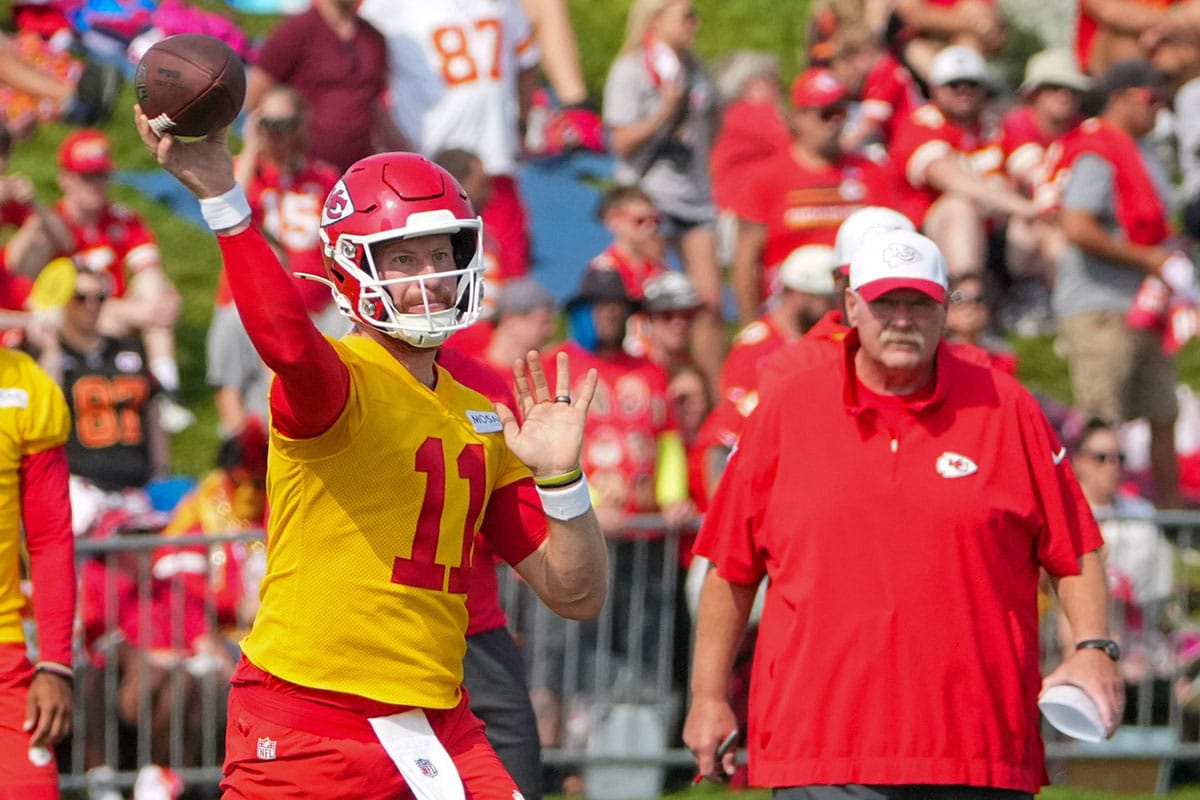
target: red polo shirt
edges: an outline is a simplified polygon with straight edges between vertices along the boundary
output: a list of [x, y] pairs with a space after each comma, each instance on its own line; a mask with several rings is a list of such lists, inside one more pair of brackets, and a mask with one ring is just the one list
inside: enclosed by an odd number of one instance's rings
[[749, 587], [770, 576], [751, 685], [749, 757], [751, 784], [767, 786], [826, 784], [968, 784], [1037, 793], [1045, 778], [1036, 699], [1039, 687], [1037, 595], [1039, 568], [1057, 576], [1079, 573], [1079, 556], [1101, 546], [1100, 534], [1050, 426], [1033, 397], [1009, 376], [960, 360], [943, 345], [937, 353], [937, 380], [930, 396], [901, 410], [891, 430], [860, 397], [852, 364], [859, 340], [853, 331], [835, 363], [798, 372], [763, 400], [747, 425], [706, 516], [694, 550], [713, 561], [723, 579]]

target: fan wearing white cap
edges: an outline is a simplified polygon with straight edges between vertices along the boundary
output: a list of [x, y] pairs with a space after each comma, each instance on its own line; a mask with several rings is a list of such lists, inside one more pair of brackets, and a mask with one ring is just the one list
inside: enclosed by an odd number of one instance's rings
[[996, 83], [981, 55], [970, 48], [954, 46], [943, 49], [933, 61], [929, 87], [931, 101], [916, 108], [900, 124], [890, 155], [898, 172], [899, 200], [896, 207], [912, 219], [919, 229], [936, 241], [944, 254], [951, 274], [983, 273], [987, 254], [985, 222], [989, 216], [1035, 217], [1033, 204], [1007, 185], [1001, 173], [1002, 153], [984, 124], [983, 111], [988, 92]]
[[895, 0], [895, 15], [904, 25], [897, 38], [903, 42], [902, 59], [924, 82], [929, 83], [933, 61], [938, 53], [948, 45], [960, 45], [989, 56], [999, 55], [1007, 41], [1007, 28], [998, 3], [993, 0]]
[[730, 667], [760, 581], [769, 572], [749, 697], [749, 783], [773, 788], [779, 800], [903, 800], [1030, 800], [1041, 788], [1045, 767], [1036, 697], [1040, 680], [1037, 589], [1041, 570], [1049, 572], [1078, 645], [1046, 679], [1046, 685], [1075, 684], [1093, 698], [1102, 732], [1110, 735], [1120, 719], [1122, 696], [1108, 624], [1108, 597], [1099, 530], [1052, 429], [1033, 396], [1012, 377], [962, 359], [940, 342], [946, 314], [947, 264], [933, 241], [912, 231], [892, 230], [868, 238], [852, 257], [847, 305], [852, 326], [836, 359], [794, 372], [774, 391], [763, 391], [710, 502], [693, 551], [712, 562], [701, 590], [692, 663], [691, 703], [682, 733], [702, 775], [723, 778], [734, 771], [738, 754], [716, 750], [737, 722], [727, 695]]

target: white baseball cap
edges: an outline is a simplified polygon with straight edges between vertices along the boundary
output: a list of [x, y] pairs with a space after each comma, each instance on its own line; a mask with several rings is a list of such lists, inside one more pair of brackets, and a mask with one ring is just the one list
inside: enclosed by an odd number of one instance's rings
[[971, 47], [957, 45], [943, 48], [934, 58], [930, 68], [930, 83], [934, 86], [942, 86], [957, 81], [970, 81], [986, 87], [992, 87], [994, 80], [981, 54]]
[[927, 237], [913, 231], [894, 229], [869, 238], [854, 255], [850, 263], [850, 287], [867, 301], [873, 301], [888, 292], [900, 289], [914, 289], [924, 293], [940, 303], [945, 303], [948, 280], [946, 261], [935, 243]]
[[833, 272], [837, 264], [833, 248], [826, 245], [806, 245], [797, 248], [791, 252], [780, 266], [779, 279], [783, 287], [796, 291], [819, 295], [832, 295], [835, 291]]
[[899, 212], [887, 207], [869, 206], [857, 210], [848, 216], [840, 225], [837, 232], [834, 249], [835, 262], [844, 272], [848, 272], [848, 266], [854, 254], [867, 239], [882, 232], [899, 229], [913, 231], [915, 227], [911, 220]]

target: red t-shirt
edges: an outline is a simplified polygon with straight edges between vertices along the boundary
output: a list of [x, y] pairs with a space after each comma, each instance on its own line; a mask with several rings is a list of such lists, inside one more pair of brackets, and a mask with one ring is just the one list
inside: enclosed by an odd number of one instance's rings
[[890, 54], [884, 54], [870, 70], [864, 81], [861, 108], [864, 116], [880, 125], [884, 143], [890, 143], [894, 138], [898, 121], [904, 118], [921, 103], [920, 91], [908, 70]]
[[722, 398], [738, 403], [749, 393], [756, 392], [762, 367], [768, 357], [789, 341], [768, 313], [742, 328], [735, 336], [719, 377], [719, 391]]
[[1059, 137], [1041, 129], [1030, 106], [1021, 106], [1007, 113], [1002, 122], [1000, 137], [1000, 145], [1003, 155], [1003, 170], [1017, 186], [1031, 186], [1039, 170], [1043, 165], [1047, 148]]
[[[291, 274], [304, 273], [325, 277], [320, 232], [321, 209], [327, 195], [340, 178], [338, 171], [331, 165], [309, 159], [305, 161], [293, 176], [282, 176], [276, 164], [260, 162], [245, 190], [251, 208], [253, 222], [281, 246], [287, 259], [285, 266]], [[318, 282], [302, 280], [298, 285], [310, 312], [320, 312], [332, 301], [329, 289]], [[226, 286], [224, 293], [218, 291], [218, 303], [233, 301]], [[226, 282], [222, 272], [222, 283]]]
[[302, 95], [307, 106], [309, 156], [315, 160], [324, 161], [343, 171], [356, 161], [375, 152], [371, 139], [372, 109], [387, 90], [388, 62], [386, 41], [379, 31], [361, 19], [357, 21], [354, 37], [350, 42], [342, 42], [314, 8], [296, 15], [284, 18], [268, 37], [260, 52], [257, 65], [276, 81], [293, 87]]
[[544, 355], [547, 384], [555, 386], [555, 360], [559, 351], [568, 352], [575, 387], [571, 393], [577, 396], [580, 383], [592, 367], [598, 370], [599, 378], [586, 423], [581, 463], [597, 505], [609, 505], [633, 513], [650, 513], [658, 510], [656, 494], [657, 446], [659, 436], [674, 427], [668, 418], [667, 388], [668, 376], [663, 368], [644, 358], [638, 358], [621, 351], [602, 358], [570, 341]]
[[900, 424], [888, 427], [860, 400], [853, 364], [859, 341], [852, 332], [839, 360], [794, 374], [777, 391], [766, 395], [749, 421], [706, 515], [695, 547], [728, 582], [750, 587], [769, 575], [751, 686], [749, 756], [751, 784], [769, 786], [828, 784], [969, 784], [1036, 793], [1045, 779], [1036, 697], [1040, 687], [1037, 596], [1040, 569], [1056, 576], [1079, 574], [1079, 557], [1103, 543], [1060, 444], [1034, 398], [1009, 376], [959, 360], [944, 346], [937, 351], [937, 382], [929, 399], [909, 404]]
[[723, 111], [721, 128], [713, 144], [710, 160], [710, 170], [714, 201], [718, 209], [731, 211], [741, 217], [748, 193], [747, 185], [744, 179], [747, 171], [787, 150], [792, 139], [785, 119], [778, 107], [770, 103], [754, 103], [738, 99]]
[[815, 244], [833, 245], [840, 222], [861, 207], [891, 203], [890, 177], [883, 168], [863, 156], [846, 155], [834, 166], [813, 168], [798, 162], [789, 151], [785, 151], [761, 165], [747, 177], [743, 219], [766, 226], [766, 241], [762, 258], [762, 291], [765, 298], [773, 294], [779, 265], [792, 251], [801, 246]]
[[668, 268], [663, 262], [651, 260], [638, 260], [621, 252], [614, 246], [610, 246], [589, 262], [589, 269], [616, 271], [621, 277], [628, 295], [633, 301], [641, 301], [644, 297], [644, 285], [646, 280], [666, 272]]
[[83, 225], [69, 218], [60, 199], [56, 208], [73, 236], [73, 250], [57, 254], [73, 257], [78, 267], [96, 273], [108, 273], [112, 282], [111, 295], [122, 297], [133, 274], [147, 267], [160, 264], [159, 253], [154, 235], [136, 213], [118, 204], [109, 204], [94, 225]]
[[925, 103], [914, 110], [899, 123], [893, 145], [890, 150], [900, 202], [891, 205], [909, 217], [920, 228], [930, 205], [941, 195], [926, 182], [926, 170], [932, 162], [944, 156], [958, 154], [965, 162], [967, 169], [982, 177], [998, 175], [1002, 165], [1002, 156], [999, 144], [980, 127], [966, 129], [947, 119], [934, 103]]

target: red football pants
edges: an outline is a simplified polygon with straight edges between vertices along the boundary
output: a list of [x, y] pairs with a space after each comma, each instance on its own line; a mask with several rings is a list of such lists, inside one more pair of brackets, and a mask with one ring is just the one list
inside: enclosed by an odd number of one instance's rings
[[24, 643], [2, 643], [0, 647], [0, 800], [59, 800], [57, 768], [53, 759], [46, 765], [37, 768], [29, 759], [29, 734], [22, 729], [26, 715], [26, 697], [33, 675], [32, 664], [27, 660]]
[[[222, 800], [277, 800], [285, 798], [353, 798], [357, 800], [389, 800], [412, 796], [406, 783], [362, 716], [261, 688], [234, 685], [230, 694]], [[468, 709], [466, 692], [456, 708], [425, 711], [432, 729], [456, 765], [463, 782], [468, 800], [512, 800], [518, 791], [484, 735], [484, 726]]]

